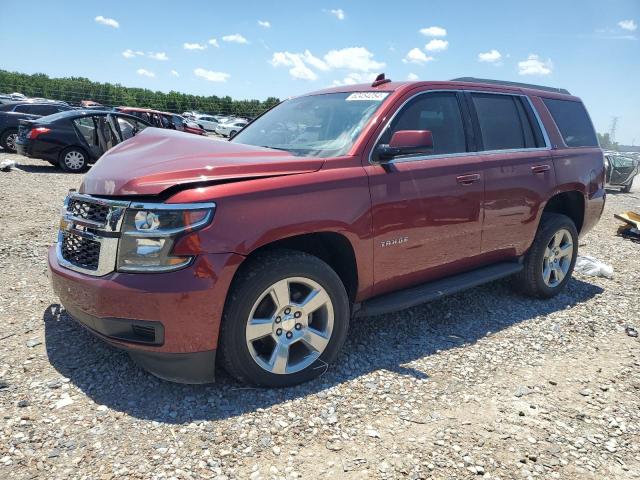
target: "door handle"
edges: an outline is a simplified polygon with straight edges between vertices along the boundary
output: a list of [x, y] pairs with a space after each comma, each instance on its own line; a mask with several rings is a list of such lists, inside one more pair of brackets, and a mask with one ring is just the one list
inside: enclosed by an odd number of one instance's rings
[[480, 174], [475, 173], [477, 174], [471, 174], [461, 175], [456, 177], [457, 182], [462, 185], [470, 185], [475, 182], [479, 180], [480, 180]]
[[536, 165], [531, 167], [531, 170], [533, 174], [537, 174], [542, 173], [549, 171], [550, 171], [551, 167], [548, 165], [542, 164], [544, 165]]

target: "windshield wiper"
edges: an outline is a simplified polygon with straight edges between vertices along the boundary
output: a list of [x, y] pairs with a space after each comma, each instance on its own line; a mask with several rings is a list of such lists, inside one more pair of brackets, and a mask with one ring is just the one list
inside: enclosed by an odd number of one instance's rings
[[289, 150], [284, 148], [276, 147], [265, 145], [260, 145], [260, 147], [265, 148], [273, 149], [283, 151], [289, 151]]

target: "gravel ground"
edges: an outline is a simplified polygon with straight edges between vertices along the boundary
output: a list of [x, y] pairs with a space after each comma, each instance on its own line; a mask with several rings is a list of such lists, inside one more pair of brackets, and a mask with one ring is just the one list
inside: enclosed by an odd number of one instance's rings
[[564, 293], [549, 301], [536, 301], [513, 294], [508, 279], [396, 314], [354, 321], [346, 346], [334, 366], [315, 382], [286, 390], [246, 389], [221, 372], [214, 386], [184, 386], [161, 381], [139, 369], [125, 354], [98, 341], [70, 320], [49, 287], [44, 250], [54, 241], [59, 209], [67, 189], [79, 186], [80, 176], [65, 174], [47, 164], [0, 152], [0, 160], [13, 157], [19, 164], [11, 173], [0, 172], [0, 272], [0, 478], [182, 478], [542, 478], [640, 478], [640, 344], [624, 327], [639, 328], [640, 245], [616, 236], [615, 212], [640, 209], [640, 186], [630, 194], [610, 193], [602, 220], [579, 249], [614, 266], [614, 279], [576, 275]]

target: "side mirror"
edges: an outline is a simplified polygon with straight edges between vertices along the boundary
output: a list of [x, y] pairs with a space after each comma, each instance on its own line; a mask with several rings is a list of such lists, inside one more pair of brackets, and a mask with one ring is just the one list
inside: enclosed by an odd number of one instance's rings
[[401, 130], [394, 133], [388, 145], [382, 144], [377, 147], [376, 151], [379, 161], [388, 161], [397, 156], [404, 155], [424, 153], [430, 152], [433, 148], [433, 140], [431, 131], [427, 130]]

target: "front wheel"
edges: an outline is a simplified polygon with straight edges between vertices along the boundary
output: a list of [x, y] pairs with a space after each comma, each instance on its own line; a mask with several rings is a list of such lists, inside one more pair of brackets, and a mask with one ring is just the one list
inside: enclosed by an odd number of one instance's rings
[[523, 270], [516, 276], [516, 286], [527, 295], [539, 298], [549, 298], [554, 296], [564, 289], [572, 274], [577, 256], [578, 244], [578, 234], [575, 225], [571, 219], [565, 215], [554, 213], [544, 213], [542, 217], [533, 243], [525, 257]]
[[240, 381], [260, 386], [283, 387], [295, 385], [312, 379], [325, 372], [329, 365], [336, 357], [346, 338], [350, 313], [348, 298], [343, 284], [337, 274], [324, 262], [316, 257], [298, 251], [280, 250], [261, 255], [249, 260], [235, 280], [226, 303], [221, 330], [219, 353], [223, 365], [228, 372]]
[[621, 190], [624, 193], [630, 193], [631, 189], [632, 189], [633, 181], [635, 179], [631, 179], [631, 180], [628, 184], [623, 186]]
[[85, 172], [88, 167], [88, 158], [85, 151], [76, 147], [71, 147], [66, 149], [60, 154], [58, 163], [64, 172], [77, 173]]

